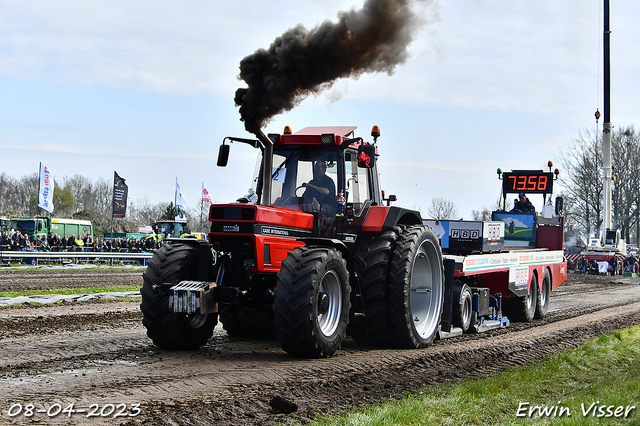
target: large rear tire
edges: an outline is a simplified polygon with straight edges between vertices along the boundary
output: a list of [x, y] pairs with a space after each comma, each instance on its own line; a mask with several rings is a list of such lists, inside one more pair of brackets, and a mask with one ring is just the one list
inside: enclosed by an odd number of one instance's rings
[[537, 292], [537, 296], [535, 313], [534, 317], [537, 319], [541, 319], [545, 317], [547, 313], [549, 307], [551, 287], [551, 276], [549, 270], [545, 270], [544, 276], [542, 284], [542, 289]]
[[441, 248], [436, 235], [431, 229], [420, 225], [407, 226], [401, 225], [396, 228], [398, 233], [398, 238], [394, 246], [389, 269], [388, 309], [392, 338], [397, 346], [405, 348], [424, 348], [432, 343], [438, 331], [443, 307], [444, 285], [444, 277]]
[[387, 277], [391, 253], [397, 234], [391, 230], [378, 234], [367, 234], [359, 237], [353, 255], [356, 271], [358, 275], [364, 316], [352, 316], [350, 323], [350, 333], [354, 340], [363, 346], [384, 346], [388, 344], [391, 336], [387, 313]]
[[150, 260], [146, 270], [143, 274], [143, 285], [141, 289], [142, 301], [140, 306], [143, 314], [143, 324], [147, 329], [147, 334], [157, 346], [167, 349], [188, 350], [196, 349], [205, 344], [213, 334], [213, 330], [217, 323], [217, 314], [193, 314], [189, 315], [170, 312], [168, 308], [169, 300], [169, 294], [164, 292], [162, 284], [175, 283], [186, 280], [196, 280], [198, 275], [198, 254], [197, 247], [180, 243], [163, 243]]
[[292, 356], [310, 358], [328, 357], [333, 355], [340, 346], [345, 336], [349, 318], [350, 296], [349, 273], [346, 266], [346, 262], [339, 251], [333, 248], [313, 248], [302, 246], [290, 251], [282, 264], [275, 290], [275, 300], [273, 306], [276, 337], [284, 350]]

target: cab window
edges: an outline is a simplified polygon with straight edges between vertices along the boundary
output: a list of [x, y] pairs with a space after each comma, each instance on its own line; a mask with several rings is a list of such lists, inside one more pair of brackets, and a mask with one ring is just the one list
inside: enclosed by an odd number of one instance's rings
[[355, 216], [359, 216], [363, 211], [366, 201], [371, 199], [368, 176], [369, 169], [358, 167], [357, 153], [351, 152], [345, 152], [345, 164], [346, 186], [345, 196], [347, 205], [353, 205], [354, 213]]

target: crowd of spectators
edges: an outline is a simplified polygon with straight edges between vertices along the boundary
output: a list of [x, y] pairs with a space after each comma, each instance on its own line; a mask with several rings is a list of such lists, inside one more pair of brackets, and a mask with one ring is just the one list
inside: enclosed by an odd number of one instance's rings
[[94, 239], [91, 235], [86, 235], [79, 237], [73, 234], [71, 236], [63, 235], [62, 237], [52, 232], [46, 237], [40, 236], [34, 241], [30, 241], [28, 234], [18, 230], [9, 232], [3, 231], [0, 235], [0, 250], [26, 251], [31, 250], [50, 252], [66, 252], [70, 251], [87, 252], [128, 252], [133, 253], [152, 250], [157, 248], [157, 242], [154, 238], [138, 239], [134, 237], [128, 238], [118, 238], [108, 239], [98, 238]]
[[9, 233], [10, 232], [3, 231], [0, 235], [0, 247], [4, 250], [10, 250], [25, 251], [31, 248], [32, 244], [29, 239], [28, 234], [17, 231]]
[[597, 275], [603, 272], [600, 265], [607, 266], [607, 271], [614, 275], [621, 275], [627, 272], [637, 273], [640, 272], [640, 262], [634, 255], [629, 255], [623, 260], [613, 255], [608, 262], [598, 262], [594, 260], [589, 261], [585, 257], [581, 257], [576, 264], [576, 270], [584, 274], [593, 274]]

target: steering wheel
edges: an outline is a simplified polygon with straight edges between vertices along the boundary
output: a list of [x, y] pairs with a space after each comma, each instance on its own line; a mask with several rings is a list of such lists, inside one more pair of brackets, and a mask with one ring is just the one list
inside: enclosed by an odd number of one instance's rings
[[297, 193], [299, 189], [304, 188], [306, 191], [306, 187], [302, 185], [298, 187], [297, 187], [294, 192], [294, 193], [297, 197], [301, 197], [304, 193], [303, 191], [303, 194], [299, 195]]

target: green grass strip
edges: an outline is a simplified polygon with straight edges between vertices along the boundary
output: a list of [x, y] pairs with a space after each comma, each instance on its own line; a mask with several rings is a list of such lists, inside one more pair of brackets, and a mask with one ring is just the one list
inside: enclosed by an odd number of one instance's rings
[[0, 292], [0, 297], [17, 297], [22, 296], [45, 295], [59, 294], [60, 295], [89, 294], [112, 292], [120, 292], [139, 291], [141, 286], [137, 285], [135, 286], [98, 287], [63, 289], [57, 289], [37, 290]]
[[590, 340], [578, 348], [549, 356], [529, 366], [513, 367], [502, 373], [479, 379], [466, 379], [458, 383], [428, 387], [414, 395], [407, 396], [395, 402], [355, 410], [342, 416], [328, 416], [319, 418], [310, 424], [314, 426], [355, 425], [377, 426], [406, 425], [572, 425], [640, 425], [640, 325], [630, 329], [619, 331]]

